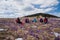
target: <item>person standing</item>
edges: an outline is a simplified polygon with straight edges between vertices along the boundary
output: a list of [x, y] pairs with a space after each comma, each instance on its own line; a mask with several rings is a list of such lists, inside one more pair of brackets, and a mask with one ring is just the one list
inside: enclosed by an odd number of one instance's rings
[[41, 18], [40, 17], [40, 22], [43, 23], [43, 19]]
[[29, 23], [29, 19], [27, 17], [25, 20], [25, 23]]
[[37, 21], [37, 19], [35, 18], [31, 21], [36, 23]]
[[46, 17], [45, 16], [44, 21], [45, 24], [48, 23], [48, 18]]
[[43, 17], [40, 15], [39, 21], [42, 23], [43, 23]]

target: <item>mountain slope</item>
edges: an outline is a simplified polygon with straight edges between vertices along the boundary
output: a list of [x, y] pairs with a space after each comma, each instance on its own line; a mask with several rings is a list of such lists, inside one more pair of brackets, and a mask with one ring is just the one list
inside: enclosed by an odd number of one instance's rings
[[29, 15], [24, 17], [31, 17], [40, 16], [40, 15], [44, 17], [54, 17], [59, 18], [57, 16], [49, 14], [41, 13], [36, 13], [38, 14]]

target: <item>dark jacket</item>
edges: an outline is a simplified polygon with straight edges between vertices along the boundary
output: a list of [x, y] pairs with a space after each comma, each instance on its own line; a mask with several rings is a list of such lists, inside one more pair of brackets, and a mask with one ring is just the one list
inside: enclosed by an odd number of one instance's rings
[[16, 21], [18, 24], [22, 24], [22, 23], [18, 17]]

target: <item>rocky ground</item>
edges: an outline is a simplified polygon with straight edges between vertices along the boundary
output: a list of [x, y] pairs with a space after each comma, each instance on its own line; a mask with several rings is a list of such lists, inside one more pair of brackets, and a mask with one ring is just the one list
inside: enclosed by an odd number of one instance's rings
[[[24, 23], [24, 25], [17, 24], [15, 21], [17, 19], [0, 19], [0, 28], [7, 29], [3, 31], [0, 31], [0, 36], [1, 34], [0, 39], [1, 40], [9, 40], [10, 37], [10, 40], [15, 40], [17, 38], [23, 38], [23, 40], [54, 40], [56, 36], [54, 33], [55, 33], [55, 32], [60, 34], [60, 18], [50, 18], [49, 17], [48, 22], [47, 24], [41, 23], [40, 23], [38, 18], [37, 20], [39, 21], [35, 23], [30, 22], [32, 23]], [[22, 18], [23, 22], [25, 21], [23, 19], [25, 18]], [[31, 20], [34, 18], [29, 18]]]

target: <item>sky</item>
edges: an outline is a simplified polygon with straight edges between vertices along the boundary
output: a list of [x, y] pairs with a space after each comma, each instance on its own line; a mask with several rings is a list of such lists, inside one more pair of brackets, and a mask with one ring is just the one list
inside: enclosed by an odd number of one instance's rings
[[45, 13], [55, 15], [59, 17], [60, 17], [60, 0], [0, 0], [0, 18], [15, 18], [24, 16], [29, 15], [35, 14], [38, 13]]

